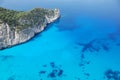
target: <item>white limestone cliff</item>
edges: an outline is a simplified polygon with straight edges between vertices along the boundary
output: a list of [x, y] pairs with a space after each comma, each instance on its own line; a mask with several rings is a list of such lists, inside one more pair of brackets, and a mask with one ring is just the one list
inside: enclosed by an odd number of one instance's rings
[[60, 17], [60, 14], [58, 9], [54, 9], [54, 11], [53, 9], [54, 13], [49, 15], [45, 15], [45, 20], [42, 24], [41, 26], [41, 24], [36, 26], [36, 25], [31, 26], [33, 27], [29, 27], [20, 31], [18, 31], [15, 29], [11, 30], [10, 25], [8, 25], [8, 24], [1, 21], [0, 22], [0, 49], [4, 49], [8, 47], [12, 47], [11, 46], [23, 43], [29, 40], [35, 36], [35, 34], [36, 34], [44, 30], [44, 29], [47, 25], [48, 24], [54, 21]]

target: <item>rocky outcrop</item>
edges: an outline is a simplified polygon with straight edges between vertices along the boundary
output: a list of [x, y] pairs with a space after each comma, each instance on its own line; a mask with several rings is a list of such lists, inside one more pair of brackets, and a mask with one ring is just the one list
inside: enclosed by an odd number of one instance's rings
[[[13, 28], [10, 27], [12, 26], [7, 23], [0, 21], [0, 49], [4, 49], [8, 47], [12, 47], [11, 46], [19, 44], [25, 42], [29, 40], [33, 37], [36, 35], [34, 34], [36, 34], [44, 30], [44, 29], [47, 25], [48, 24], [54, 21], [60, 17], [59, 11], [58, 9], [54, 9], [53, 11], [52, 9], [52, 13], [46, 14], [45, 13], [44, 19], [41, 24], [38, 19], [37, 23], [40, 23], [38, 24], [32, 24], [31, 26], [18, 31], [19, 30], [15, 27], [11, 27]], [[21, 24], [26, 20], [23, 19], [18, 20], [22, 23]], [[48, 12], [50, 11], [49, 9]], [[21, 27], [23, 26], [18, 26]], [[29, 23], [29, 20], [28, 21]]]

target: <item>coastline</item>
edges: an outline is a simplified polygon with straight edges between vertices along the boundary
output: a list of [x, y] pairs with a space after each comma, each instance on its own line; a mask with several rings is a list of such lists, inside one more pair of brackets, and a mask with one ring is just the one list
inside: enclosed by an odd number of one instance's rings
[[[10, 30], [10, 28], [8, 24], [6, 22], [5, 26], [7, 26], [4, 28], [8, 28], [6, 30], [8, 35], [7, 39], [8, 43], [4, 43], [6, 44], [2, 46], [0, 44], [0, 50], [5, 50], [3, 49], [9, 48], [13, 46], [15, 46], [19, 44], [22, 44], [30, 40], [39, 33], [43, 31], [44, 31], [44, 30], [48, 25], [48, 24], [52, 23], [58, 19], [59, 17], [60, 19], [60, 13], [58, 9], [54, 9], [54, 13], [51, 17], [51, 15], [47, 16], [49, 15], [45, 15], [45, 22], [43, 22], [42, 26], [40, 23], [40, 26], [35, 26], [24, 29], [18, 32], [14, 31], [14, 32]], [[10, 36], [11, 38], [11, 34], [14, 34], [14, 38], [10, 39], [12, 38], [9, 39]]]

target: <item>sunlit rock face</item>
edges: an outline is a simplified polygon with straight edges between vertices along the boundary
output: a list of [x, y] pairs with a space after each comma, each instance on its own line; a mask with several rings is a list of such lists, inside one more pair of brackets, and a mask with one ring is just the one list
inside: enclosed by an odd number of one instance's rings
[[[48, 24], [52, 22], [53, 22], [60, 17], [59, 10], [57, 9], [52, 9], [52, 10], [40, 8], [36, 8], [32, 10], [27, 12], [21, 12], [23, 11], [19, 12], [17, 11], [15, 15], [16, 15], [16, 16], [12, 16], [16, 18], [14, 19], [15, 21], [16, 23], [17, 21], [17, 25], [13, 23], [11, 25], [11, 21], [13, 20], [8, 21], [8, 18], [7, 20], [3, 20], [3, 19], [0, 15], [0, 49], [4, 49], [8, 47], [10, 47], [14, 45], [22, 43], [27, 41], [33, 37], [36, 35], [34, 34], [36, 34], [44, 30], [44, 29], [47, 25]], [[6, 10], [9, 11], [14, 11], [12, 10]], [[17, 18], [16, 17], [17, 16]]]

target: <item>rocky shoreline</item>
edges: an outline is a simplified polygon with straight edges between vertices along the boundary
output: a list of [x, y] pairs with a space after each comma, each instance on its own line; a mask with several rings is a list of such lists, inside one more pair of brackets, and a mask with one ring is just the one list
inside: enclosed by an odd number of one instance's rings
[[[52, 14], [48, 14], [44, 16], [44, 21], [38, 25], [33, 25], [30, 27], [23, 29], [19, 31], [17, 29], [13, 29], [13, 31], [10, 27], [10, 25], [4, 22], [0, 21], [0, 50], [10, 47], [12, 47], [12, 46], [26, 42], [32, 38], [38, 33], [39, 33], [44, 30], [44, 29], [47, 25], [48, 24], [55, 21], [56, 20], [60, 17], [60, 13], [58, 9], [54, 9], [53, 11], [52, 9]], [[37, 23], [39, 23], [38, 20]], [[23, 19], [22, 21], [24, 21]]]

